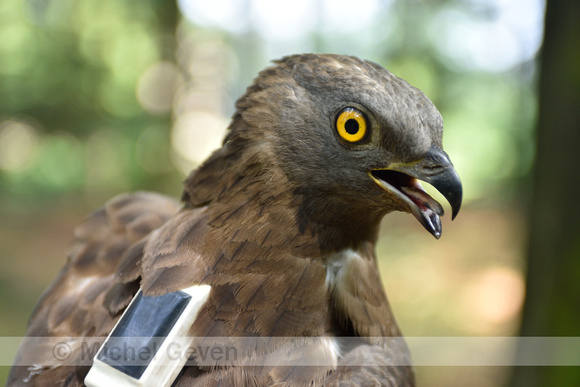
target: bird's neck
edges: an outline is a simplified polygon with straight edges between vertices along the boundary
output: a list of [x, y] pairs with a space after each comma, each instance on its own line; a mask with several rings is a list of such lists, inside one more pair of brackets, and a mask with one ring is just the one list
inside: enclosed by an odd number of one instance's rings
[[287, 238], [292, 235], [298, 237], [303, 236], [310, 241], [308, 248], [310, 254], [314, 241], [318, 244], [319, 256], [345, 249], [358, 250], [361, 245], [376, 244], [380, 221], [385, 213], [373, 209], [357, 207], [347, 200], [336, 195], [330, 187], [327, 192], [321, 189], [309, 190], [289, 180], [279, 167], [271, 162], [274, 158], [270, 149], [254, 145], [250, 146], [240, 141], [232, 141], [213, 154], [208, 161], [186, 179], [183, 199], [187, 206], [196, 208], [208, 205], [214, 213], [214, 219], [217, 223], [224, 219], [232, 224], [232, 218], [244, 214], [238, 225], [249, 228], [279, 227]]
[[[232, 298], [232, 303], [246, 305], [249, 321], [264, 322], [263, 326], [250, 323], [245, 329], [261, 335], [319, 335], [329, 331], [346, 335], [363, 336], [394, 336], [399, 332], [390, 309], [377, 269], [374, 251], [380, 217], [361, 213], [349, 213], [347, 206], [338, 213], [327, 196], [310, 195], [293, 187], [275, 167], [263, 166], [257, 154], [253, 164], [247, 152], [244, 160], [228, 159], [227, 149], [223, 149], [187, 179], [184, 197], [187, 207], [204, 209], [209, 225], [225, 244], [213, 247], [220, 256], [205, 279], [210, 285], [219, 285], [224, 299]], [[227, 286], [243, 290], [236, 293], [220, 286], [225, 277], [229, 277]], [[287, 318], [293, 321], [293, 331], [285, 331], [284, 322]], [[273, 324], [265, 324], [264, 316], [271, 315]], [[234, 325], [239, 328], [241, 319]]]

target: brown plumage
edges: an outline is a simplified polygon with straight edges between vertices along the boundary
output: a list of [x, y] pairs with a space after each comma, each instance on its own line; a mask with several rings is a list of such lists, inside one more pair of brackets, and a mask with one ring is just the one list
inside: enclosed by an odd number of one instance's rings
[[[455, 216], [461, 203], [461, 185], [441, 146], [442, 120], [434, 105], [419, 91], [374, 63], [340, 55], [298, 55], [285, 58], [261, 73], [239, 101], [222, 147], [186, 179], [181, 207], [171, 199], [148, 193], [124, 194], [112, 200], [75, 230], [75, 239], [66, 266], [43, 295], [31, 317], [26, 336], [106, 337], [140, 286], [146, 295], [160, 295], [198, 284], [212, 285], [211, 293], [189, 333], [196, 338], [229, 337], [234, 343], [245, 337], [281, 337], [285, 339], [243, 352], [241, 364], [249, 364], [257, 354], [280, 360], [291, 353], [328, 360], [321, 366], [216, 367], [191, 364], [183, 369], [175, 385], [393, 385], [414, 385], [412, 371], [406, 346], [389, 342], [388, 338], [401, 336], [378, 276], [374, 249], [381, 217], [394, 210], [411, 212], [437, 238], [440, 234], [441, 206], [421, 190], [417, 178], [433, 184], [450, 201]], [[56, 367], [13, 367], [8, 385], [81, 385], [89, 367], [67, 367], [65, 363]], [[337, 129], [339, 114], [351, 106], [365, 118], [348, 131], [362, 136], [355, 141]], [[26, 341], [19, 351], [17, 364], [25, 364], [26, 354], [43, 352]], [[293, 337], [324, 337], [319, 343], [299, 348]], [[340, 350], [333, 352], [328, 339]]]

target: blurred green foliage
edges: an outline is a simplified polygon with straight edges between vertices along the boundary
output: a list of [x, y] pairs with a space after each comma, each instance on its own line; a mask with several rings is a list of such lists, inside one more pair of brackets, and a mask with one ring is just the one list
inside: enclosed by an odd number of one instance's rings
[[[103, 198], [115, 192], [143, 188], [166, 190], [167, 185], [179, 179], [171, 164], [170, 132], [171, 128], [170, 111], [149, 113], [137, 97], [144, 73], [161, 60], [175, 62], [176, 36], [179, 14], [175, 4], [158, 0], [131, 2], [116, 0], [87, 0], [80, 2], [61, 0], [13, 0], [0, 3], [0, 151], [1, 193], [3, 197], [35, 200], [65, 193], [89, 193]], [[534, 65], [529, 59], [500, 72], [460, 66], [438, 47], [442, 45], [432, 26], [439, 16], [454, 8], [479, 19], [486, 2], [470, 8], [468, 3], [442, 2], [436, 6], [421, 2], [400, 1], [393, 4], [376, 5], [378, 11], [369, 27], [381, 33], [357, 47], [356, 42], [369, 37], [367, 32], [339, 33], [331, 28], [316, 28], [305, 41], [316, 42], [312, 48], [360, 55], [379, 62], [426, 93], [442, 111], [446, 123], [445, 145], [465, 183], [467, 201], [507, 197], [506, 192], [514, 192], [528, 172], [533, 158], [532, 128], [535, 118]], [[252, 19], [248, 17], [248, 32], [222, 31], [219, 26], [182, 28], [182, 36], [205, 29], [206, 37], [192, 39], [194, 45], [225, 41], [239, 66], [234, 72], [243, 83], [227, 85], [227, 91], [241, 92], [251, 77], [271, 60], [269, 52], [287, 54], [284, 43], [268, 41], [268, 36], [260, 36], [251, 25]], [[232, 95], [225, 110], [231, 112]], [[184, 8], [195, 1], [182, 1]], [[494, 0], [486, 6], [493, 10]]]
[[[188, 165], [182, 161], [189, 144], [175, 144], [175, 138], [202, 143], [198, 133], [210, 135], [205, 127], [192, 133], [182, 126], [196, 122], [221, 123], [233, 110], [234, 102], [258, 71], [280, 56], [307, 51], [327, 51], [355, 55], [378, 62], [424, 92], [440, 110], [445, 122], [444, 146], [463, 179], [466, 203], [459, 224], [445, 225], [450, 237], [435, 247], [413, 219], [395, 214], [385, 221], [390, 233], [379, 246], [381, 270], [391, 300], [406, 332], [413, 334], [513, 334], [522, 297], [521, 213], [504, 211], [502, 206], [527, 200], [527, 179], [534, 156], [534, 127], [537, 106], [535, 52], [542, 32], [539, 20], [532, 31], [521, 26], [532, 11], [542, 14], [542, 0], [443, 0], [435, 2], [424, 0], [300, 0], [276, 3], [281, 8], [276, 12], [270, 0], [181, 0], [177, 2], [158, 0], [9, 0], [0, 2], [0, 268], [0, 303], [3, 315], [0, 334], [21, 334], [33, 304], [63, 262], [65, 248], [80, 217], [120, 192], [139, 189], [161, 191], [178, 197]], [[487, 300], [492, 312], [509, 300], [505, 314], [487, 316], [474, 306], [469, 316], [460, 314], [469, 309], [468, 294], [486, 297], [490, 288], [501, 295]], [[473, 369], [463, 380], [470, 385], [490, 386], [497, 378]], [[427, 369], [418, 376], [432, 385], [454, 385], [457, 370], [448, 370], [447, 379], [433, 377]], [[177, 68], [181, 74], [157, 78], [155, 70]], [[0, 381], [8, 371], [0, 368]], [[283, 17], [299, 19], [285, 23]], [[204, 114], [186, 114], [197, 109]]]
[[[176, 13], [175, 6], [162, 6], [163, 1], [140, 1], [138, 5], [131, 2], [111, 0], [90, 0], [79, 2], [60, 0], [56, 1], [9, 1], [0, 3], [0, 151], [1, 194], [5, 198], [35, 201], [55, 195], [88, 191], [109, 195], [115, 191], [142, 188], [162, 188], [166, 180], [175, 181], [175, 173], [168, 167], [168, 138], [170, 126], [170, 114], [153, 115], [146, 112], [137, 101], [136, 89], [140, 76], [151, 64], [164, 58], [172, 47], [174, 23], [168, 26], [162, 23], [169, 19], [160, 12]], [[141, 164], [157, 166], [153, 168], [143, 168]]]

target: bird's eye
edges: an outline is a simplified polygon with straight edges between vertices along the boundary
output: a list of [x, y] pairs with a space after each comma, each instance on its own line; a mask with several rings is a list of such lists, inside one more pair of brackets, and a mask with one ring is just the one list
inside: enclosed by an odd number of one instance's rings
[[349, 107], [342, 110], [339, 114], [336, 121], [336, 128], [341, 138], [348, 142], [353, 143], [358, 142], [366, 138], [367, 132], [367, 122], [365, 117], [362, 112], [352, 107]]

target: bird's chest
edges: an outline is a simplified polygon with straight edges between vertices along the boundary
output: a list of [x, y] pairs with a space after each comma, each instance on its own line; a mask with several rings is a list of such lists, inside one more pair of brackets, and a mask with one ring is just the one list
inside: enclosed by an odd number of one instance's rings
[[329, 292], [337, 291], [347, 285], [348, 276], [347, 275], [350, 267], [359, 265], [364, 260], [359, 253], [351, 249], [345, 249], [340, 251], [332, 253], [326, 256], [324, 260], [324, 264], [326, 275], [325, 282]]
[[[235, 275], [228, 275], [229, 279], [228, 283], [212, 284], [212, 291], [201, 315], [194, 327], [197, 334], [207, 335], [240, 336], [317, 336], [324, 333], [326, 317], [328, 312], [328, 304], [326, 280], [326, 270], [320, 259], [312, 259], [287, 256], [283, 259], [266, 261], [255, 260]], [[216, 270], [220, 269], [218, 264]]]
[[396, 335], [398, 329], [395, 324], [385, 295], [373, 256], [350, 249], [345, 249], [325, 257], [326, 283], [329, 301], [332, 306], [331, 315], [335, 322], [335, 329], [343, 334], [359, 336], [375, 336]]

